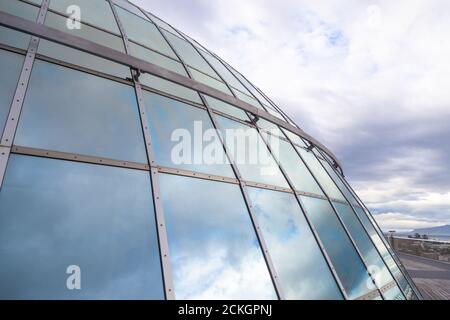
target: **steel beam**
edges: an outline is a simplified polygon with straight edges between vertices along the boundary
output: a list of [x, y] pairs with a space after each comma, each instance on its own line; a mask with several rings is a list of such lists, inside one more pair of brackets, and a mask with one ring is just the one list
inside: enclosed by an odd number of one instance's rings
[[5, 26], [23, 32], [79, 50], [122, 64], [127, 65], [134, 69], [154, 75], [208, 95], [259, 116], [280, 126], [302, 137], [328, 154], [335, 162], [338, 166], [342, 168], [338, 160], [332, 152], [325, 146], [317, 140], [302, 130], [274, 116], [263, 110], [257, 108], [252, 105], [204, 84], [153, 64], [137, 58], [128, 55], [110, 48], [76, 36], [12, 15], [0, 11], [0, 25]]

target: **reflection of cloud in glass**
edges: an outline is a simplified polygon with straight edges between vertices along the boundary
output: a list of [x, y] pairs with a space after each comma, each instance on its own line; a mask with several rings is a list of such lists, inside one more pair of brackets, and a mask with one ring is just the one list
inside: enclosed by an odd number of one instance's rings
[[244, 201], [239, 186], [230, 184], [163, 174], [160, 178], [166, 221], [176, 297], [180, 299], [273, 299], [276, 295]]
[[220, 116], [216, 116], [219, 127], [223, 137], [228, 138], [226, 130], [232, 129], [236, 135], [237, 139], [241, 139], [245, 141], [240, 135], [245, 134], [247, 130], [255, 131], [255, 136], [257, 140], [256, 146], [250, 146], [245, 143], [238, 143], [225, 139], [225, 143], [231, 156], [234, 160], [239, 159], [254, 159], [255, 155], [250, 152], [259, 152], [256, 156], [258, 160], [256, 164], [248, 162], [236, 161], [236, 164], [244, 180], [252, 181], [284, 187], [289, 187], [286, 181], [273, 158], [265, 146], [265, 144], [262, 139], [256, 131], [256, 130], [239, 122]]
[[339, 203], [333, 203], [336, 209], [338, 214], [341, 218], [347, 229], [351, 235], [367, 264], [372, 270], [370, 270], [377, 284], [381, 287], [393, 281], [394, 280], [388, 270], [381, 257], [363, 228], [350, 206]]
[[313, 235], [293, 194], [254, 188], [249, 188], [248, 191], [260, 226], [284, 292], [287, 299], [342, 299], [342, 296], [317, 244]]
[[42, 61], [35, 61], [15, 140], [17, 145], [84, 154], [121, 160], [125, 160], [146, 163], [147, 161], [142, 131], [139, 118], [134, 89], [130, 86]]
[[[0, 294], [0, 298], [34, 299], [163, 299], [163, 291], [149, 176], [148, 172], [24, 156], [13, 155], [9, 162], [7, 172], [0, 195]], [[81, 269], [81, 290], [67, 290], [66, 285], [66, 268], [70, 265], [78, 265]]]
[[350, 299], [358, 298], [374, 289], [367, 286], [371, 281], [369, 276], [361, 259], [358, 255], [329, 203], [325, 200], [307, 197], [301, 197], [312, 223], [317, 231], [325, 249], [328, 254], [337, 273]]

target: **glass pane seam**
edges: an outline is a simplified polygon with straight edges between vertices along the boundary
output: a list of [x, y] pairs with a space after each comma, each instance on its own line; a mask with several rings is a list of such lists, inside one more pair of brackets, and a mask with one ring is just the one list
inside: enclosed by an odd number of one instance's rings
[[[226, 155], [239, 183], [241, 191], [243, 197], [248, 210], [248, 213], [252, 222], [263, 255], [277, 295], [280, 300], [284, 300], [285, 296], [280, 282], [263, 236], [251, 203], [250, 198], [247, 192], [246, 186], [239, 169], [230, 155], [229, 151], [223, 138], [220, 134], [219, 139], [221, 143]], [[215, 129], [219, 130], [220, 128], [218, 124], [212, 111], [211, 110], [207, 101], [203, 100], [205, 104], [208, 114], [212, 122]], [[204, 99], [203, 95], [200, 96]]]
[[[137, 103], [139, 111], [139, 119], [141, 124], [145, 145], [148, 163], [151, 166], [150, 171], [150, 178], [153, 194], [154, 211], [157, 228], [157, 234], [159, 242], [159, 251], [161, 262], [161, 269], [163, 280], [165, 298], [169, 300], [174, 300], [175, 298], [172, 271], [170, 263], [170, 258], [167, 232], [159, 185], [158, 170], [152, 166], [156, 164], [149, 127], [147, 120], [141, 86], [137, 79], [137, 75], [135, 71], [132, 71], [134, 85]], [[107, 0], [113, 12], [114, 17], [119, 27], [125, 46], [127, 53], [128, 53], [129, 48], [127, 35], [118, 15], [112, 0]]]
[[[297, 201], [302, 210], [310, 228], [314, 235], [316, 242], [319, 246], [323, 255], [324, 256], [336, 282], [338, 285], [345, 299], [349, 299], [347, 293], [339, 277], [338, 276], [329, 256], [328, 255], [313, 224], [312, 224], [307, 212], [307, 211], [300, 198], [295, 190], [293, 183], [281, 165], [281, 163], [273, 155], [270, 146], [262, 134], [261, 137], [277, 165], [282, 173], [288, 184], [293, 191]], [[258, 130], [258, 128], [255, 129]]]
[[[83, 21], [81, 18], [80, 23], [82, 24], [90, 27], [95, 29], [109, 34], [121, 38], [121, 35], [117, 33], [110, 31], [86, 21]], [[50, 12], [57, 15], [65, 18], [70, 19], [70, 17], [68, 14], [57, 11], [52, 9], [48, 9], [48, 12]], [[51, 0], [53, 1], [55, 0]]]
[[77, 162], [87, 163], [117, 167], [136, 169], [140, 170], [149, 171], [149, 167], [148, 163], [142, 163], [112, 159], [83, 154], [74, 153], [51, 150], [28, 147], [23, 146], [13, 145], [11, 149], [11, 153], [17, 154], [35, 156], [43, 157], [47, 158], [63, 160], [67, 160]]
[[121, 78], [95, 70], [89, 68], [74, 64], [60, 60], [44, 55], [40, 53], [36, 53], [36, 60], [40, 60], [71, 69], [100, 77], [106, 79], [113, 81], [130, 86], [134, 85], [129, 79], [125, 79]]

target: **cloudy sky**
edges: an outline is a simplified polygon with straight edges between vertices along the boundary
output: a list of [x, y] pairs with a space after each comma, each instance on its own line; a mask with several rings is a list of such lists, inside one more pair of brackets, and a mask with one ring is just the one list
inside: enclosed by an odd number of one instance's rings
[[346, 176], [372, 211], [383, 228], [409, 229], [450, 223], [450, 87], [450, 2], [446, 0], [399, 0], [395, 1], [333, 0], [310, 1], [302, 0], [169, 0], [133, 0], [138, 4], [157, 15], [194, 38], [238, 69], [264, 91], [304, 129], [328, 146], [342, 162]]

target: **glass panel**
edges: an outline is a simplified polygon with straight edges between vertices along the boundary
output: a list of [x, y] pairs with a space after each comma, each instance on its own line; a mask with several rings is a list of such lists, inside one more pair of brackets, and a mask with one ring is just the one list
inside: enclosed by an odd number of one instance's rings
[[18, 145], [115, 159], [146, 163], [147, 159], [137, 107], [134, 88], [120, 83], [38, 60], [34, 64], [14, 143]]
[[[1, 256], [0, 273], [0, 299], [164, 299], [149, 174], [143, 171], [18, 155], [11, 155], [0, 195], [0, 252]], [[69, 290], [66, 285], [71, 274], [66, 272], [67, 268], [74, 265], [79, 267], [81, 290]]]
[[365, 260], [367, 265], [379, 288], [389, 284], [394, 281], [394, 280], [379, 254], [350, 206], [339, 203], [333, 203], [339, 216], [342, 220], [348, 231], [352, 237]]
[[285, 134], [293, 143], [303, 147], [307, 147], [307, 146], [301, 138], [297, 135], [293, 133], [286, 129], [282, 128], [281, 129]]
[[130, 55], [160, 66], [167, 69], [180, 74], [184, 76], [189, 77], [188, 76], [182, 64], [163, 55], [156, 53], [156, 52], [139, 45], [129, 42]]
[[72, 14], [73, 11], [68, 10], [70, 6], [75, 5], [81, 8], [81, 21], [86, 22], [117, 34], [120, 34], [120, 32], [116, 22], [111, 8], [107, 1], [101, 0], [51, 0], [50, 3], [49, 8], [64, 14]]
[[11, 104], [18, 82], [24, 60], [24, 56], [14, 53], [8, 51], [0, 50], [0, 84], [0, 136], [3, 131], [9, 112]]
[[40, 6], [42, 4], [42, 0], [26, 0], [30, 2], [31, 2]]
[[74, 28], [71, 29], [67, 28], [67, 18], [57, 14], [50, 12], [48, 12], [46, 16], [45, 23], [46, 26], [77, 36], [96, 43], [100, 45], [106, 46], [124, 53], [125, 51], [123, 43], [123, 40], [119, 37], [84, 24], [81, 24], [80, 29]]
[[238, 99], [239, 99], [254, 106], [259, 109], [263, 109], [262, 108], [259, 102], [255, 99], [254, 98], [242, 93], [238, 90], [233, 89], [233, 91]]
[[0, 10], [9, 14], [14, 15], [27, 20], [36, 21], [38, 15], [39, 9], [38, 7], [31, 5], [21, 1], [15, 0], [0, 0]]
[[230, 86], [234, 87], [239, 90], [246, 94], [251, 95], [250, 93], [236, 78], [218, 59], [203, 50], [201, 50], [202, 54], [205, 58], [214, 68], [220, 75], [226, 83], [227, 82]]
[[161, 174], [160, 178], [161, 190], [167, 229], [171, 263], [172, 267], [176, 299], [276, 299], [276, 295], [243, 198], [238, 185], [184, 177], [172, 175]]
[[380, 253], [383, 259], [388, 267], [394, 275], [401, 285], [402, 289], [406, 292], [409, 286], [406, 280], [400, 270], [400, 269], [392, 257], [390, 253], [379, 234], [376, 231], [374, 225], [370, 221], [363, 209], [359, 207], [355, 207], [355, 211], [361, 222], [371, 238], [374, 244]]
[[125, 29], [127, 36], [131, 39], [152, 49], [156, 50], [173, 58], [178, 60], [176, 56], [166, 41], [158, 30], [154, 24], [135, 15], [121, 8], [116, 6], [117, 12], [122, 23]]
[[31, 37], [30, 35], [20, 32], [16, 31], [12, 29], [1, 26], [0, 27], [0, 43], [13, 47], [14, 47], [26, 50], [28, 47]]
[[343, 299], [335, 281], [304, 216], [293, 194], [255, 188], [248, 188], [249, 196], [261, 230], [282, 286], [286, 299]]
[[338, 176], [337, 174], [329, 164], [329, 163], [323, 160], [320, 160], [328, 173], [329, 173], [333, 180], [346, 197], [351, 203], [353, 205], [359, 206], [359, 204], [347, 187], [341, 180]]
[[55, 59], [86, 68], [115, 76], [124, 79], [131, 77], [131, 75], [129, 67], [122, 65], [106, 59], [101, 58], [91, 54], [62, 45], [41, 39], [39, 43], [38, 53]]
[[329, 197], [340, 200], [346, 201], [342, 194], [337, 187], [333, 181], [329, 176], [325, 170], [321, 165], [319, 161], [312, 152], [306, 150], [300, 147], [295, 147], [300, 153], [303, 159], [306, 163], [311, 171], [319, 182]]
[[236, 121], [220, 116], [216, 116], [219, 127], [231, 156], [238, 168], [244, 180], [288, 188], [289, 187], [278, 166], [269, 152], [264, 142], [255, 129]]
[[171, 95], [177, 96], [196, 103], [202, 104], [199, 94], [193, 90], [164, 79], [154, 76], [150, 74], [141, 74], [140, 79], [141, 84], [160, 91], [167, 93]]
[[257, 126], [268, 131], [270, 131], [270, 133], [277, 135], [281, 137], [284, 137], [283, 133], [281, 131], [277, 125], [262, 118], [260, 118], [257, 122]]
[[158, 26], [161, 28], [162, 28], [175, 34], [176, 35], [179, 33], [167, 23], [159, 18], [152, 14], [147, 12], [150, 16], [152, 21]]
[[191, 44], [177, 36], [176, 36], [169, 32], [162, 30], [162, 31], [170, 43], [171, 43], [175, 50], [179, 55], [182, 60], [187, 64], [213, 77], [218, 78], [217, 74], [214, 71], [207, 63], [204, 59], [194, 48]]
[[223, 147], [206, 111], [172, 99], [148, 92], [144, 92], [144, 99], [156, 161], [158, 165], [183, 169], [230, 177], [235, 177], [224, 152]]
[[392, 288], [384, 292], [383, 291], [383, 296], [384, 296], [386, 300], [405, 300], [405, 299], [403, 295], [397, 286], [396, 286]]
[[374, 289], [373, 284], [361, 260], [335, 214], [328, 201], [319, 199], [301, 196], [301, 198], [310, 219], [315, 228], [332, 263], [350, 299], [354, 299], [368, 293]]
[[242, 120], [247, 121], [249, 120], [249, 118], [245, 112], [241, 109], [235, 107], [220, 100], [204, 95], [204, 97], [208, 104], [210, 108], [220, 111], [224, 113], [235, 117]]
[[126, 0], [112, 0], [121, 7], [127, 10], [144, 19], [149, 20], [144, 14], [141, 10], [131, 3]]
[[306, 192], [323, 195], [323, 193], [302, 161], [291, 144], [274, 136], [270, 136], [264, 133], [262, 133], [266, 140], [269, 144], [275, 157], [280, 163], [282, 167], [293, 183], [296, 190]]
[[198, 81], [204, 84], [226, 93], [230, 95], [232, 95], [230, 91], [226, 85], [222, 82], [211, 77], [191, 68], [189, 68], [189, 70], [193, 78]]

